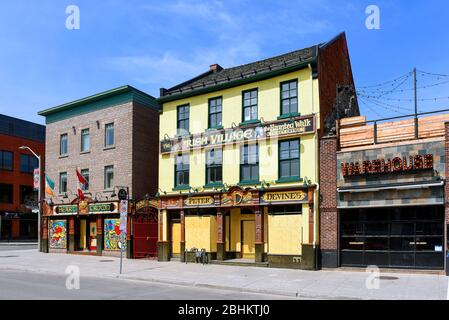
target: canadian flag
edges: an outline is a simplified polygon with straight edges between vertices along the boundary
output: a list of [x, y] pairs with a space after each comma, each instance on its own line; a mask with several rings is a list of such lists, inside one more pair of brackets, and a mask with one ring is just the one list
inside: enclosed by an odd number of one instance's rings
[[78, 184], [77, 189], [79, 198], [81, 201], [84, 200], [84, 194], [82, 190], [86, 185], [86, 183], [87, 183], [85, 179], [77, 169], [76, 172], [76, 173], [78, 180]]

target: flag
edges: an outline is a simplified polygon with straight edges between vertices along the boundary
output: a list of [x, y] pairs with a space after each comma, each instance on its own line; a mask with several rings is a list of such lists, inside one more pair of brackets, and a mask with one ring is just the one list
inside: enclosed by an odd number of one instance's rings
[[78, 180], [78, 187], [77, 185], [79, 199], [82, 201], [84, 200], [84, 194], [82, 190], [86, 186], [87, 182], [85, 179], [77, 169], [76, 172], [76, 173]]
[[55, 196], [54, 191], [55, 185], [54, 181], [51, 180], [48, 176], [49, 175], [45, 175], [45, 191], [46, 195], [51, 196], [49, 197]]

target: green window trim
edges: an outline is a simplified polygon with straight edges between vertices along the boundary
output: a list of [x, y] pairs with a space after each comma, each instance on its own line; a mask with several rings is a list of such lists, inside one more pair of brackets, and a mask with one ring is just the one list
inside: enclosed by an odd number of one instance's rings
[[254, 124], [259, 124], [262, 122], [258, 119], [256, 119], [252, 120], [244, 121], [240, 123], [239, 122], [239, 126], [244, 126]]
[[246, 181], [241, 181], [236, 185], [241, 186], [256, 185], [260, 185], [261, 183], [261, 181], [259, 180], [248, 180]]
[[191, 186], [189, 185], [179, 185], [177, 186], [173, 188], [172, 187], [172, 191], [190, 190], [191, 188]]
[[202, 187], [208, 189], [217, 188], [223, 188], [224, 186], [224, 184], [222, 183], [210, 183], [205, 185]]
[[303, 178], [302, 178], [298, 176], [293, 176], [295, 177], [284, 177], [280, 178], [274, 182], [278, 183], [287, 183], [302, 182], [304, 181]]
[[[281, 116], [287, 115], [287, 117], [292, 114], [299, 113], [299, 102], [298, 95], [299, 97], [298, 90], [298, 79], [291, 79], [293, 80], [289, 80], [281, 82], [279, 86], [280, 90], [280, 93], [279, 97], [280, 99], [279, 112]], [[288, 84], [289, 87], [287, 91], [289, 95], [287, 98], [283, 98], [283, 91], [282, 86]], [[283, 113], [283, 102], [285, 101], [287, 100], [289, 101], [288, 108], [290, 112], [287, 113]], [[296, 99], [296, 110], [297, 111], [291, 112], [291, 100], [294, 100], [292, 99]], [[295, 83], [295, 87], [294, 89], [296, 92], [296, 96], [290, 96], [292, 90], [290, 87], [290, 83]]]
[[206, 131], [221, 130], [225, 128], [221, 125], [220, 126], [210, 127], [206, 129]]
[[[222, 127], [222, 120], [223, 104], [223, 100], [222, 96], [218, 96], [218, 97], [209, 98], [208, 101], [208, 128], [211, 129], [219, 127]], [[212, 123], [212, 116], [215, 116], [215, 124]], [[210, 112], [212, 108], [215, 108], [214, 112]], [[212, 102], [214, 102], [214, 105], [212, 105]], [[219, 106], [219, 112], [218, 110], [217, 112], [218, 108]]]
[[[242, 123], [244, 123], [256, 120], [260, 117], [258, 117], [259, 114], [258, 109], [259, 101], [258, 92], [259, 92], [258, 88], [255, 88], [251, 89], [242, 91], [242, 96], [241, 94], [242, 100]], [[248, 108], [250, 109], [250, 118], [252, 119], [246, 120], [245, 119], [245, 109], [249, 109]], [[249, 102], [250, 100], [249, 105], [245, 106], [245, 100], [249, 100], [245, 98], [245, 94], [246, 94], [250, 93]], [[256, 114], [255, 118], [253, 119], [251, 115], [251, 111], [254, 107], [256, 110], [255, 114]], [[256, 98], [255, 96], [256, 102], [257, 103], [253, 104], [252, 103], [252, 95], [255, 91]]]
[[[278, 181], [285, 182], [300, 182], [301, 165], [300, 163], [301, 159], [300, 150], [301, 146], [301, 142], [300, 138], [295, 138], [293, 139], [282, 140], [278, 142]], [[290, 144], [289, 145], [288, 154], [288, 158], [282, 158], [281, 154], [282, 150], [281, 145], [286, 143]], [[290, 163], [289, 164], [289, 174], [291, 175], [286, 176], [282, 176], [282, 168], [281, 164], [286, 162]], [[293, 157], [291, 153], [293, 149], [291, 147], [291, 142], [297, 142], [297, 157]], [[297, 161], [298, 169], [298, 174], [292, 175], [292, 162], [294, 162]]]
[[292, 118], [300, 116], [300, 113], [296, 112], [292, 112], [294, 113], [290, 113], [282, 115], [277, 117], [278, 120], [289, 119], [287, 118]]

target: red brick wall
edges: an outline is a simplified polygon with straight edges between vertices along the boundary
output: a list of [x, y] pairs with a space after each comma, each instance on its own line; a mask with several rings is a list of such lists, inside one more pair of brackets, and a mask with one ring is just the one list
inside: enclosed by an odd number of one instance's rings
[[[20, 186], [33, 186], [33, 174], [25, 174], [20, 172], [20, 154], [30, 154], [30, 152], [26, 150], [19, 150], [19, 147], [24, 145], [29, 147], [39, 155], [41, 155], [43, 161], [42, 166], [44, 169], [45, 161], [45, 143], [13, 136], [0, 134], [0, 150], [14, 152], [13, 171], [0, 171], [0, 184], [13, 184], [13, 204], [4, 204], [0, 203], [0, 212], [24, 212], [20, 205]], [[43, 179], [41, 179], [42, 183]]]
[[325, 137], [320, 140], [320, 246], [321, 250], [337, 250], [338, 246], [338, 225], [337, 202], [337, 137]]
[[331, 113], [337, 96], [337, 85], [354, 85], [351, 64], [345, 34], [342, 33], [323, 47], [319, 49], [318, 62], [319, 95], [320, 99], [320, 110], [321, 134], [324, 127], [324, 122], [329, 114]]

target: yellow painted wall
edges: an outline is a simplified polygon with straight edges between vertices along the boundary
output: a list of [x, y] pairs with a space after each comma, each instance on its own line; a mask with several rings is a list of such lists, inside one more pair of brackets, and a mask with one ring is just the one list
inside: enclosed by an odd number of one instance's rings
[[216, 216], [185, 216], [185, 234], [186, 248], [189, 250], [194, 247], [200, 249], [205, 249], [209, 252], [216, 252], [217, 248], [216, 241], [217, 243], [217, 225]]
[[[308, 115], [316, 112], [317, 120], [317, 127], [319, 127], [319, 115], [318, 80], [312, 80], [312, 75], [310, 69], [306, 68], [301, 70], [269, 79], [219, 91], [170, 102], [163, 104], [163, 112], [160, 117], [160, 141], [167, 135], [173, 137], [176, 132], [176, 107], [186, 103], [190, 104], [190, 132], [194, 134], [203, 133], [208, 127], [208, 98], [223, 96], [223, 128], [231, 128], [233, 123], [238, 125], [242, 120], [242, 91], [258, 87], [259, 93], [258, 116], [265, 121], [274, 121], [280, 114], [280, 83], [287, 80], [298, 79], [298, 90], [299, 112], [303, 115]], [[260, 142], [260, 181], [264, 180], [273, 184], [278, 178], [278, 140], [273, 140], [265, 142]], [[301, 177], [307, 176], [313, 183], [317, 182], [316, 154], [317, 144], [314, 135], [301, 136], [301, 150], [300, 173]], [[225, 146], [223, 156], [223, 181], [229, 185], [238, 184], [240, 175], [239, 169], [240, 153], [240, 145]], [[190, 152], [190, 185], [194, 188], [201, 188], [206, 184], [205, 177], [205, 154], [203, 149]], [[173, 156], [167, 155], [160, 155], [159, 170], [159, 185], [162, 190], [172, 194], [174, 185], [174, 163]]]
[[269, 223], [268, 237], [269, 241], [269, 254], [301, 254], [301, 238], [305, 238], [305, 234], [301, 235], [301, 230], [305, 231], [306, 227], [303, 223], [303, 215], [270, 215], [268, 219]]

